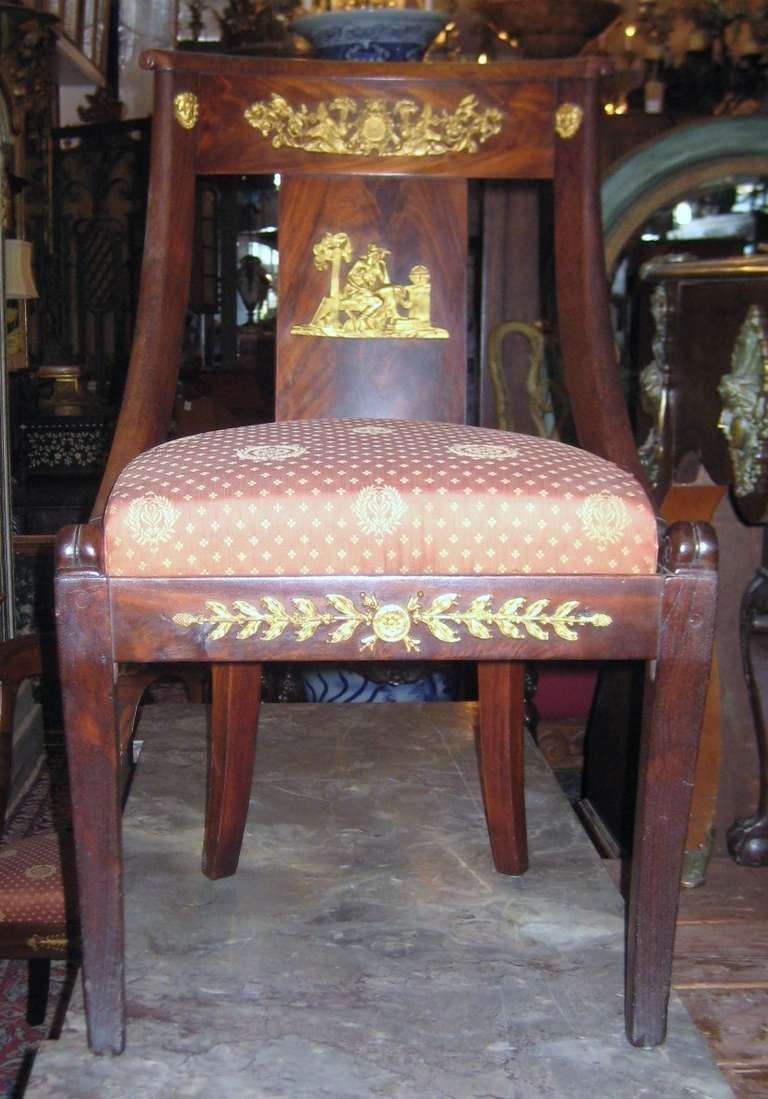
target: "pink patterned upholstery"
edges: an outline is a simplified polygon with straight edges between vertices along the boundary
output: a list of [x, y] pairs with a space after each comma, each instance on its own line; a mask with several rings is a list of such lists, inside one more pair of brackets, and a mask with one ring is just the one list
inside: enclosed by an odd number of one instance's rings
[[616, 466], [579, 449], [534, 437], [452, 424], [383, 420], [308, 420], [216, 431], [169, 442], [139, 456], [123, 470], [111, 495], [105, 519], [106, 564], [109, 575], [156, 577], [213, 576], [600, 574], [651, 574], [656, 571], [657, 535], [654, 514], [639, 483]]

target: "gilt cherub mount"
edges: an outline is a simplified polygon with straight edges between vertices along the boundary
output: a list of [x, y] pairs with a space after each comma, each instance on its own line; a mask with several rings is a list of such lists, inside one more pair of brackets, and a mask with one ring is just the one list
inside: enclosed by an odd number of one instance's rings
[[[330, 270], [330, 285], [328, 294], [323, 297], [309, 323], [292, 325], [291, 335], [339, 338], [449, 339], [448, 329], [434, 326], [431, 321], [431, 274], [426, 266], [419, 264], [410, 267], [407, 284], [392, 283], [388, 266], [389, 250], [376, 243], [369, 243], [365, 252], [353, 261], [353, 243], [345, 232], [327, 234], [313, 247], [314, 265], [318, 270]], [[345, 275], [342, 279], [342, 265], [349, 265]]]

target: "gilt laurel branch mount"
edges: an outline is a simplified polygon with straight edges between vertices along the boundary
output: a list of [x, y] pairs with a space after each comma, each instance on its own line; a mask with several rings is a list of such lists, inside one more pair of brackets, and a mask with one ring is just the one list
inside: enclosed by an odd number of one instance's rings
[[350, 598], [337, 594], [325, 594], [330, 610], [319, 609], [311, 598], [293, 597], [288, 610], [280, 600], [266, 596], [257, 601], [262, 605], [235, 599], [231, 609], [220, 601], [206, 601], [206, 613], [198, 614], [183, 612], [173, 615], [173, 622], [183, 628], [208, 627], [207, 642], [220, 640], [236, 629], [235, 639], [243, 641], [258, 635], [262, 642], [274, 641], [290, 628], [295, 631], [295, 640], [302, 642], [313, 638], [320, 629], [326, 631], [325, 642], [331, 644], [349, 641], [361, 627], [373, 631], [360, 639], [360, 652], [372, 652], [378, 640], [387, 644], [402, 644], [407, 652], [418, 652], [421, 641], [411, 633], [417, 627], [423, 626], [439, 641], [452, 645], [461, 641], [460, 626], [477, 639], [491, 639], [495, 628], [504, 638], [519, 639], [526, 635], [543, 642], [549, 641], [551, 629], [561, 639], [570, 642], [578, 641], [577, 629], [583, 627], [605, 628], [613, 623], [611, 617], [605, 613], [578, 611], [579, 601], [568, 599], [549, 612], [550, 600], [541, 598], [528, 603], [522, 596], [505, 600], [497, 610], [492, 609], [490, 595], [477, 596], [464, 611], [458, 608], [459, 597], [453, 593], [437, 595], [427, 607], [423, 603], [423, 592], [417, 592], [404, 604], [382, 603], [371, 594], [361, 593], [358, 606]]

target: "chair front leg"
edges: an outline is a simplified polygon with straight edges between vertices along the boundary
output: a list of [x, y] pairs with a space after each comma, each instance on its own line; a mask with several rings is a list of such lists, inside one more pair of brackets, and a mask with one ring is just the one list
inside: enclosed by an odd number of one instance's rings
[[115, 673], [106, 577], [99, 573], [100, 532], [92, 527], [66, 529], [59, 539], [56, 590], [57, 634], [74, 831], [83, 958], [83, 983], [89, 1043], [94, 1053], [121, 1052], [125, 1042], [124, 933], [119, 737], [116, 716]]
[[212, 672], [212, 701], [209, 736], [209, 757], [203, 859], [203, 871], [211, 880], [233, 875], [237, 868], [250, 800], [261, 696], [262, 667], [259, 663], [214, 664]]
[[626, 1002], [627, 1036], [634, 1045], [651, 1048], [664, 1042], [671, 980], [672, 959], [683, 856], [711, 660], [716, 600], [716, 544], [714, 532], [705, 524], [676, 523], [668, 532], [664, 563], [674, 572], [665, 579], [658, 656], [646, 677], [628, 919]]
[[479, 729], [479, 768], [486, 820], [495, 868], [501, 873], [516, 875], [523, 874], [528, 867], [524, 787], [523, 743], [525, 708], [525, 665], [518, 662], [501, 661], [478, 663]]

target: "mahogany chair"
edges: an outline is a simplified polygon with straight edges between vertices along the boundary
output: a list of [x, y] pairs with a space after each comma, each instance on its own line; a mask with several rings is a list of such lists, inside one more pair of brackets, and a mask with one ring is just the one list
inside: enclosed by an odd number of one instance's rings
[[[626, 1022], [631, 1042], [650, 1047], [664, 1040], [680, 865], [712, 637], [717, 552], [709, 529], [681, 523], [662, 535], [642, 484], [615, 369], [603, 264], [595, 148], [602, 60], [588, 59], [495, 66], [363, 64], [260, 60], [152, 51], [143, 62], [157, 73], [149, 215], [135, 347], [113, 450], [92, 522], [63, 532], [58, 547], [57, 611], [77, 850], [89, 1040], [95, 1052], [120, 1051], [125, 1038], [117, 668], [125, 662], [211, 662], [213, 679], [210, 770], [202, 865], [212, 879], [235, 872], [251, 785], [263, 661], [456, 660], [478, 662], [480, 772], [493, 861], [501, 874], [521, 874], [527, 865], [522, 779], [523, 670], [529, 660], [645, 660], [648, 666], [635, 860], [629, 905]], [[465, 426], [467, 295], [467, 182], [469, 178], [553, 181], [560, 339], [581, 449], [537, 438]], [[277, 422], [164, 442], [173, 400], [191, 266], [196, 176], [281, 173]]]

